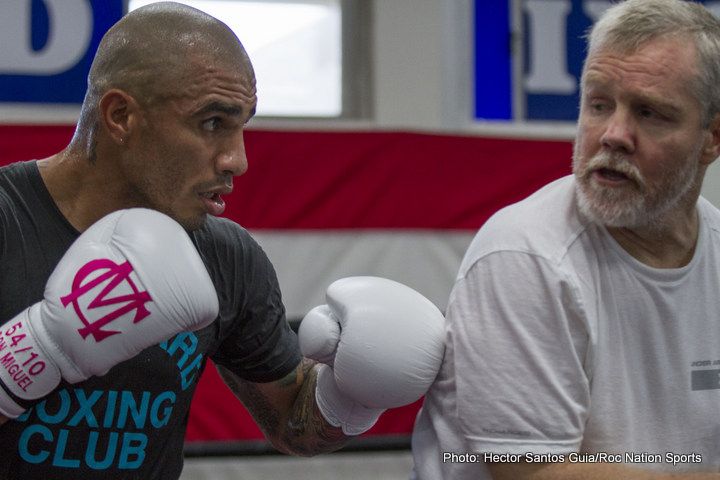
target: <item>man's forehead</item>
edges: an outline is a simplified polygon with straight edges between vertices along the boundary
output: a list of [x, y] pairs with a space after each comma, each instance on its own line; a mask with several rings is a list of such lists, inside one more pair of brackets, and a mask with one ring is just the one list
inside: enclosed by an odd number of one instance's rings
[[698, 53], [696, 42], [691, 36], [678, 34], [664, 37], [654, 37], [646, 40], [636, 45], [619, 45], [607, 44], [593, 49], [589, 54], [586, 60], [586, 65], [598, 61], [614, 61], [619, 64], [655, 65], [659, 67], [682, 68], [689, 72], [697, 71]]
[[184, 71], [186, 76], [200, 77], [208, 75], [216, 75], [226, 78], [231, 78], [244, 83], [255, 85], [255, 75], [253, 66], [244, 51], [238, 51], [231, 54], [218, 54], [218, 52], [212, 52], [196, 51], [184, 55], [184, 60], [180, 66]]
[[689, 85], [693, 77], [699, 74], [694, 45], [681, 42], [658, 41], [653, 43], [649, 43], [631, 51], [619, 51], [611, 49], [605, 49], [593, 52], [586, 60], [581, 80], [582, 84], [607, 82], [626, 83], [636, 83], [647, 87], [660, 86], [667, 89], [674, 85], [683, 89]]

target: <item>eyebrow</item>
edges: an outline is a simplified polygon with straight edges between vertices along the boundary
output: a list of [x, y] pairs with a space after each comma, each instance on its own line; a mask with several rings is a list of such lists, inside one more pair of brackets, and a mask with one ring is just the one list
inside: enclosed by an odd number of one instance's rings
[[[218, 101], [214, 101], [204, 106], [195, 113], [196, 116], [201, 116], [213, 112], [219, 112], [225, 114], [229, 116], [240, 116], [243, 114], [243, 110], [241, 107], [223, 102]], [[254, 114], [254, 108], [250, 115]]]
[[[664, 98], [656, 96], [652, 96], [642, 93], [632, 93], [631, 97], [635, 103], [643, 103], [655, 106], [669, 113], [678, 114], [682, 113], [683, 109], [673, 102]], [[583, 89], [583, 96], [593, 89], [603, 89], [607, 84], [607, 83], [596, 78], [590, 78], [589, 81], [586, 77]]]

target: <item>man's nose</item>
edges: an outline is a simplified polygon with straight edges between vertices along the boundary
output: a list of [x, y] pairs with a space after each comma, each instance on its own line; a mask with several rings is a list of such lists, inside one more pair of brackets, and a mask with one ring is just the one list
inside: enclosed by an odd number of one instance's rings
[[600, 140], [603, 147], [612, 151], [618, 151], [627, 154], [633, 153], [635, 148], [635, 125], [632, 117], [626, 109], [618, 108], [608, 117], [605, 130]]
[[243, 131], [241, 130], [229, 138], [223, 149], [216, 159], [216, 169], [218, 173], [223, 175], [238, 176], [244, 174], [247, 170], [248, 166], [244, 142]]

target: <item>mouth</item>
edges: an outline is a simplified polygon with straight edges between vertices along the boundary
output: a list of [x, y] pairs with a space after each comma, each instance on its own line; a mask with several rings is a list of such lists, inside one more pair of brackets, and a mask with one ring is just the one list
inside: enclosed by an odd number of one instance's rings
[[222, 197], [223, 194], [227, 194], [231, 192], [231, 188], [223, 188], [197, 193], [203, 203], [207, 212], [211, 215], [216, 216], [222, 215], [224, 213], [226, 205]]
[[600, 168], [593, 171], [594, 175], [607, 182], [614, 183], [623, 182], [631, 180], [629, 176], [622, 172], [608, 168]]

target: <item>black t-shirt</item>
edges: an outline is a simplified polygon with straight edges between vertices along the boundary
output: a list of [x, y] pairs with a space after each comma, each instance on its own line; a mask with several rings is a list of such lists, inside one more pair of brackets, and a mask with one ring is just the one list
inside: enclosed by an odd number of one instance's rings
[[[237, 223], [210, 216], [204, 227], [190, 234], [213, 280], [220, 303], [219, 317], [213, 324], [199, 331], [182, 333], [116, 366], [106, 375], [73, 385], [63, 382], [57, 390], [18, 418], [0, 427], [0, 479], [171, 479], [179, 477], [182, 467], [182, 449], [191, 400], [199, 377], [208, 358], [228, 368], [242, 378], [256, 382], [269, 382], [285, 376], [301, 361], [296, 336], [288, 326], [275, 273], [263, 250]], [[58, 210], [40, 176], [36, 162], [29, 161], [0, 168], [0, 326], [43, 297], [46, 281], [66, 250], [79, 235]]]

